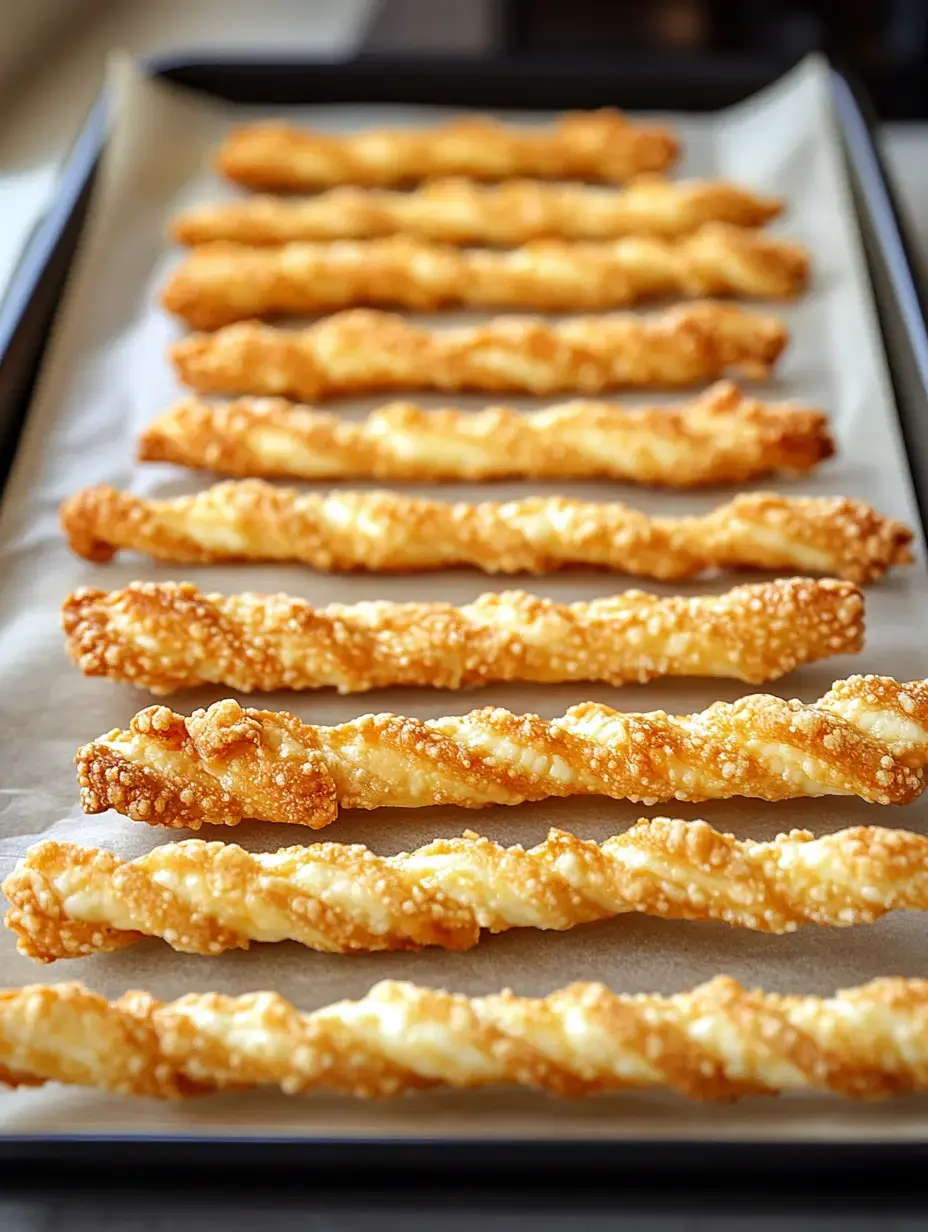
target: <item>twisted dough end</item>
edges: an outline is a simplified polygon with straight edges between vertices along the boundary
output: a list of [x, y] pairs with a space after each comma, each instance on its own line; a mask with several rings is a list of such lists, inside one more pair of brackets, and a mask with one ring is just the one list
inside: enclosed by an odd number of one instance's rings
[[516, 1083], [568, 1098], [631, 1088], [668, 1087], [694, 1099], [727, 1099], [786, 1091], [818, 1091], [854, 1098], [878, 1098], [928, 1088], [928, 980], [883, 979], [824, 998], [764, 994], [721, 976], [693, 990], [671, 996], [619, 996], [599, 984], [574, 984], [539, 1000], [503, 994], [472, 998], [391, 981], [380, 982], [359, 1002], [341, 1002], [304, 1015], [275, 993], [259, 992], [235, 998], [213, 993], [191, 994], [167, 1005], [135, 991], [112, 1003], [77, 984], [43, 985], [0, 991], [0, 1081], [15, 1085], [56, 1081], [163, 1099], [273, 1085], [292, 1095], [327, 1088], [369, 1098], [444, 1085], [460, 1089]]
[[[338, 796], [312, 728], [290, 714], [244, 710], [233, 700], [225, 700], [185, 718], [162, 706], [153, 706], [134, 715], [129, 728], [133, 739], [150, 753], [148, 759], [133, 760], [106, 742], [125, 735], [117, 729], [79, 750], [75, 758], [83, 810], [94, 814], [114, 808], [137, 821], [196, 830], [205, 823], [236, 825], [247, 816], [277, 815], [282, 821], [319, 828], [338, 816]], [[247, 802], [236, 789], [244, 775], [248, 783]]]

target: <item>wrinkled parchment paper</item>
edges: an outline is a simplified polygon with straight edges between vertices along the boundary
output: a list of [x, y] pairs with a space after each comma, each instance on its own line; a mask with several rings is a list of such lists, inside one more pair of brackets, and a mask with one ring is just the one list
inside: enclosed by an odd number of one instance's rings
[[[58, 607], [68, 591], [82, 584], [115, 588], [135, 579], [187, 578], [210, 590], [285, 590], [319, 603], [370, 598], [467, 600], [510, 581], [469, 572], [400, 577], [314, 575], [302, 567], [158, 567], [132, 555], [98, 568], [70, 556], [57, 528], [58, 503], [78, 487], [102, 481], [159, 496], [194, 490], [210, 480], [162, 466], [134, 465], [134, 440], [143, 425], [180, 394], [164, 350], [181, 329], [156, 306], [157, 291], [182, 254], [164, 242], [166, 222], [180, 207], [230, 193], [208, 169], [208, 153], [230, 124], [255, 115], [148, 82], [122, 59], [113, 66], [114, 127], [81, 251], [3, 506], [0, 537], [0, 877], [32, 841], [48, 835], [107, 846], [129, 857], [182, 834], [158, 832], [116, 816], [82, 817], [77, 807], [72, 757], [79, 744], [127, 720], [152, 699], [146, 693], [81, 676], [66, 658], [58, 625]], [[922, 918], [900, 914], [852, 931], [814, 930], [776, 938], [716, 926], [628, 917], [562, 934], [518, 932], [487, 939], [473, 952], [331, 957], [285, 943], [212, 959], [178, 955], [156, 940], [110, 955], [42, 968], [17, 955], [10, 935], [0, 935], [0, 985], [76, 978], [112, 997], [138, 986], [168, 999], [189, 991], [276, 989], [307, 1009], [363, 993], [380, 977], [399, 977], [476, 994], [510, 986], [522, 994], [542, 994], [574, 979], [600, 980], [618, 990], [673, 992], [722, 972], [769, 989], [822, 994], [881, 975], [926, 976], [928, 927]], [[780, 486], [784, 490], [857, 496], [914, 525], [916, 512], [831, 110], [826, 65], [810, 60], [765, 94], [716, 117], [674, 117], [687, 146], [683, 175], [724, 176], [791, 200], [782, 230], [810, 245], [815, 265], [814, 287], [801, 303], [785, 311], [795, 339], [767, 395], [801, 397], [832, 412], [841, 455], [813, 477]], [[757, 1100], [731, 1107], [695, 1108], [672, 1096], [648, 1093], [564, 1105], [529, 1092], [436, 1093], [372, 1107], [330, 1096], [294, 1101], [272, 1092], [167, 1107], [84, 1091], [55, 1089], [0, 1094], [0, 1133], [92, 1132], [347, 1135], [809, 1137], [918, 1136], [928, 1131], [928, 1099], [864, 1108], [818, 1099]], [[371, 709], [429, 717], [491, 703], [553, 716], [576, 701], [594, 698], [627, 709], [689, 710], [750, 691], [734, 682], [668, 681], [616, 691], [604, 686], [494, 687], [473, 695], [394, 690], [356, 697], [274, 694], [255, 704], [292, 709], [304, 719], [334, 724]], [[467, 812], [444, 809], [348, 814], [318, 838], [363, 842], [386, 854], [473, 826], [499, 840], [535, 843], [552, 823], [598, 839], [620, 830], [647, 810], [596, 799]], [[910, 679], [928, 674], [922, 623], [927, 579], [921, 562], [869, 591], [867, 651], [804, 669], [781, 683], [786, 695], [813, 700], [841, 676], [865, 670]], [[867, 821], [925, 829], [927, 806], [887, 811], [860, 802], [828, 799], [774, 805], [745, 801], [665, 808], [761, 839], [800, 825], [822, 833]], [[730, 493], [654, 493], [605, 482], [560, 487], [591, 499], [624, 499], [653, 513], [707, 510]], [[423, 107], [332, 107], [307, 108], [295, 117], [334, 130], [370, 125], [431, 122], [449, 113]], [[525, 586], [564, 600], [604, 595], [636, 583], [606, 575], [577, 573], [525, 581]], [[313, 840], [312, 833], [283, 826], [245, 825], [217, 836], [257, 850]], [[545, 487], [508, 483], [418, 490], [447, 497], [503, 498]], [[176, 695], [171, 704], [188, 712], [225, 694], [221, 689]], [[722, 579], [684, 584], [693, 593], [734, 584]], [[341, 403], [346, 414], [359, 415], [379, 399]], [[453, 400], [477, 408], [479, 397]]]

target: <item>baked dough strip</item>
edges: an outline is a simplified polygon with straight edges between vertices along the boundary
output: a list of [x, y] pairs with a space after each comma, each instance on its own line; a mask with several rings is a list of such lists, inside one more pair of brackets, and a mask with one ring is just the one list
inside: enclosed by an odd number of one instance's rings
[[61, 525], [75, 554], [101, 563], [111, 560], [120, 549], [132, 549], [160, 560], [187, 563], [234, 561], [295, 561], [323, 571], [420, 572], [468, 565], [489, 573], [542, 573], [582, 565], [664, 580], [693, 578], [709, 570], [746, 568], [825, 573], [863, 584], [881, 578], [890, 567], [911, 562], [912, 531], [863, 503], [845, 498], [790, 498], [766, 493], [744, 494], [702, 516], [653, 518], [619, 503], [599, 504], [556, 496], [474, 504], [442, 502], [385, 491], [300, 492], [256, 480], [224, 482], [193, 495], [161, 500], [143, 498], [102, 485], [78, 492], [61, 506]]
[[751, 229], [762, 226], [783, 213], [783, 202], [725, 181], [671, 181], [642, 177], [620, 190], [520, 180], [489, 186], [458, 178], [429, 182], [408, 193], [338, 187], [306, 199], [255, 196], [194, 206], [176, 217], [172, 226], [173, 239], [190, 246], [222, 240], [253, 245], [276, 245], [291, 242], [373, 238], [401, 234], [438, 242], [509, 247], [540, 239], [607, 240], [630, 235], [656, 235], [670, 238], [692, 233], [708, 222], [720, 222]]
[[885, 978], [826, 997], [768, 995], [721, 976], [691, 990], [671, 996], [615, 994], [599, 984], [573, 984], [540, 1000], [506, 993], [472, 998], [394, 981], [379, 982], [358, 1002], [343, 1001], [304, 1015], [277, 994], [259, 991], [235, 998], [216, 993], [190, 994], [166, 1004], [143, 992], [129, 992], [113, 1003], [75, 983], [0, 990], [0, 1083], [30, 1085], [53, 1081], [136, 1095], [172, 1099], [273, 1085], [292, 1095], [325, 1088], [363, 1097], [391, 1097], [408, 1090], [445, 1086], [467, 1088], [518, 1084], [567, 1098], [646, 1087], [668, 1087], [690, 1098], [725, 1099], [780, 1092], [819, 1092], [854, 1098], [880, 1098], [928, 1088], [928, 980]]
[[170, 353], [181, 381], [200, 393], [286, 396], [309, 401], [367, 391], [398, 389], [517, 392], [547, 396], [567, 392], [597, 394], [612, 389], [643, 387], [685, 388], [707, 383], [734, 372], [764, 380], [788, 342], [788, 331], [781, 319], [730, 304], [702, 301], [643, 316], [627, 313], [576, 317], [557, 322], [522, 316], [493, 318], [480, 324], [438, 329], [420, 328], [398, 315], [357, 308], [329, 316], [303, 329], [287, 330], [255, 322], [236, 323], [212, 333], [190, 335], [173, 345]]
[[186, 718], [159, 704], [138, 712], [127, 730], [113, 730], [80, 749], [76, 756], [82, 808], [89, 814], [112, 809], [147, 824], [196, 829], [205, 823], [233, 826], [248, 818], [320, 828], [336, 820], [340, 808], [512, 805], [555, 797], [597, 795], [652, 804], [673, 799], [693, 802], [742, 796], [773, 801], [830, 795], [855, 796], [877, 804], [907, 804], [923, 793], [928, 762], [928, 680], [902, 684], [886, 677], [858, 676], [839, 682], [812, 706], [759, 693], [689, 715], [619, 713], [605, 704], [583, 703], [550, 720], [489, 706], [463, 715], [424, 720], [389, 713], [369, 714], [333, 727], [305, 724], [292, 714], [247, 709], [228, 698]]
[[346, 953], [438, 947], [461, 951], [479, 944], [482, 929], [495, 934], [519, 927], [558, 931], [632, 912], [665, 918], [719, 922], [764, 933], [783, 934], [811, 924], [838, 928], [867, 924], [896, 909], [928, 910], [928, 836], [876, 827], [857, 827], [819, 838], [798, 829], [766, 843], [735, 839], [702, 822], [653, 818], [599, 844], [555, 829], [535, 848], [506, 847], [468, 831], [461, 838], [438, 839], [411, 853], [382, 857], [362, 846], [324, 843], [253, 855], [234, 844], [193, 840], [163, 845], [129, 862], [106, 850], [53, 841], [34, 844], [2, 885], [11, 906], [4, 923], [17, 935], [19, 952], [43, 962], [113, 951], [154, 936], [181, 952], [212, 956], [256, 942], [294, 941], [320, 952]]
[[666, 171], [679, 157], [679, 141], [666, 124], [632, 122], [613, 108], [596, 111], [567, 113], [553, 123], [529, 126], [503, 123], [481, 115], [465, 116], [429, 127], [394, 129], [380, 127], [343, 134], [296, 127], [278, 121], [250, 124], [231, 130], [216, 153], [217, 169], [228, 178], [253, 190], [308, 191], [343, 184], [380, 187], [458, 175], [485, 182], [520, 177], [622, 183], [642, 173]]
[[632, 237], [606, 242], [569, 243], [543, 239], [510, 251], [456, 248], [400, 236], [374, 240], [293, 243], [277, 247], [246, 246], [222, 241], [195, 247], [168, 280], [161, 297], [162, 306], [195, 329], [213, 330], [237, 321], [328, 312], [357, 305], [396, 307], [428, 312], [456, 306], [487, 310], [526, 309], [543, 312], [596, 311], [632, 306], [645, 300], [718, 296], [764, 300], [794, 299], [807, 283], [809, 262], [805, 249], [783, 239], [720, 224], [709, 224], [692, 235], [679, 238]]
[[270, 477], [316, 480], [372, 479], [395, 482], [474, 482], [513, 478], [606, 478], [676, 488], [739, 483], [770, 474], [805, 474], [835, 453], [826, 415], [816, 409], [792, 403], [767, 403], [746, 395], [730, 382], [721, 382], [681, 407], [646, 406], [628, 409], [613, 403], [574, 401], [527, 413], [496, 405], [474, 413], [451, 408], [430, 411], [409, 402], [388, 403], [359, 423], [278, 399], [246, 399], [218, 404], [191, 397], [161, 414], [141, 435], [139, 460], [167, 462], [236, 477]]
[[85, 674], [133, 684], [159, 694], [216, 683], [241, 692], [333, 688], [344, 694], [397, 685], [460, 689], [501, 681], [641, 683], [662, 676], [726, 677], [757, 684], [776, 679], [801, 665], [863, 648], [864, 598], [850, 582], [796, 578], [742, 586], [722, 595], [665, 598], [636, 591], [591, 601], [563, 604], [520, 591], [484, 594], [469, 604], [373, 601], [319, 607], [282, 594], [205, 594], [191, 584], [138, 582], [115, 592], [84, 588], [69, 595], [61, 611], [69, 655]]

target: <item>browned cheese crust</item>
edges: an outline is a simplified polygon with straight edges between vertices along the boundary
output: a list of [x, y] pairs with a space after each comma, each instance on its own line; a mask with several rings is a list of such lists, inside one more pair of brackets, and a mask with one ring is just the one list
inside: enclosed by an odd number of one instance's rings
[[783, 202], [725, 181], [669, 181], [643, 176], [620, 191], [576, 185], [517, 180], [490, 186], [459, 178], [432, 181], [410, 192], [369, 190], [340, 186], [306, 199], [255, 196], [198, 205], [181, 213], [172, 224], [173, 239], [188, 246], [223, 240], [252, 245], [271, 245], [310, 240], [367, 239], [399, 234], [451, 244], [513, 246], [540, 239], [607, 240], [630, 235], [680, 236], [694, 232], [707, 223], [718, 222], [746, 228], [758, 228], [783, 213]]
[[461, 689], [502, 681], [603, 681], [614, 685], [664, 676], [726, 677], [757, 683], [776, 679], [800, 665], [863, 648], [864, 598], [850, 582], [796, 578], [738, 587], [724, 595], [665, 598], [636, 591], [592, 601], [563, 604], [519, 591], [484, 594], [470, 604], [372, 601], [319, 608], [283, 594], [204, 594], [191, 584], [139, 582], [114, 592], [86, 588], [69, 595], [61, 611], [69, 655], [85, 674], [134, 684], [159, 695], [211, 682], [244, 692], [328, 688], [351, 694], [395, 685]]
[[603, 478], [679, 488], [738, 483], [771, 474], [804, 474], [834, 455], [835, 448], [824, 412], [795, 403], [763, 403], [725, 380], [682, 406], [645, 406], [628, 409], [613, 403], [574, 401], [527, 413], [498, 405], [474, 412], [448, 408], [429, 411], [413, 403], [399, 402], [382, 406], [360, 423], [278, 399], [246, 399], [218, 404], [191, 397], [161, 414], [140, 436], [139, 458], [207, 470], [233, 477], [296, 478], [310, 480], [374, 479], [395, 482], [474, 482], [513, 478]]
[[458, 306], [489, 310], [520, 308], [543, 312], [596, 311], [630, 306], [645, 300], [718, 296], [767, 300], [792, 300], [807, 283], [809, 263], [806, 251], [795, 243], [723, 224], [708, 224], [694, 234], [680, 238], [632, 237], [606, 242], [536, 241], [513, 250], [465, 249], [399, 236], [365, 241], [305, 242], [272, 247], [248, 246], [222, 241], [196, 247], [170, 278], [160, 298], [163, 306], [195, 329], [212, 330], [237, 321], [328, 312], [357, 305], [400, 307], [423, 312]]
[[767, 493], [745, 494], [701, 517], [651, 517], [618, 503], [599, 504], [555, 496], [475, 504], [442, 502], [384, 491], [305, 493], [254, 480], [228, 481], [191, 496], [155, 501], [101, 486], [83, 490], [63, 503], [60, 522], [74, 553], [102, 563], [129, 548], [161, 560], [186, 563], [232, 561], [298, 561], [320, 571], [421, 572], [468, 565], [492, 574], [541, 573], [581, 565], [659, 579], [691, 579], [709, 570], [749, 568], [835, 575], [860, 584], [875, 581], [891, 567], [911, 562], [912, 531], [861, 502], [845, 498], [789, 498]]
[[473, 808], [578, 795], [597, 795], [652, 804], [667, 800], [698, 801], [744, 796], [773, 801], [826, 795], [855, 796], [879, 804], [908, 804], [924, 791], [928, 748], [928, 681], [901, 684], [887, 677], [858, 676], [839, 682], [814, 705], [758, 694], [689, 715], [627, 714], [598, 703], [581, 703], [553, 721], [489, 706], [464, 715], [425, 720], [391, 714], [369, 714], [332, 728], [306, 724], [291, 714], [245, 709], [229, 698], [185, 718], [162, 705], [140, 711], [126, 730], [115, 729], [80, 749], [76, 756], [82, 806], [89, 814], [111, 809], [148, 824], [195, 829], [206, 823], [235, 826], [247, 818], [322, 827], [337, 819], [339, 808], [420, 807], [438, 804]]
[[787, 1091], [830, 1093], [848, 1098], [880, 1098], [928, 1088], [928, 981], [887, 978], [825, 998], [761, 993], [721, 976], [692, 990], [671, 996], [620, 996], [597, 984], [574, 984], [537, 1001], [504, 993], [474, 999], [394, 981], [380, 982], [360, 1002], [341, 1002], [305, 1015], [274, 993], [258, 992], [234, 998], [215, 993], [189, 994], [172, 1003], [160, 1003], [144, 992], [131, 992], [112, 1004], [78, 984], [44, 985], [0, 991], [0, 1083], [31, 1085], [52, 1081], [167, 1099], [271, 1085], [293, 1095], [325, 1088], [369, 1098], [440, 1086], [460, 1088], [518, 1084], [567, 1098], [642, 1087], [667, 1087], [693, 1099], [728, 1099]]
[[429, 389], [449, 391], [523, 392], [545, 396], [569, 392], [594, 395], [613, 389], [641, 387], [689, 388], [735, 373], [763, 380], [788, 343], [788, 331], [781, 319], [730, 304], [702, 301], [649, 315], [617, 314], [576, 317], [559, 322], [526, 317], [496, 317], [482, 324], [440, 329], [421, 328], [396, 315], [363, 308], [337, 313], [303, 329], [286, 330], [255, 322], [241, 322], [211, 333], [190, 335], [173, 345], [170, 352], [180, 379], [201, 393], [249, 394], [318, 400], [344, 394], [393, 389]]
[[155, 936], [180, 952], [214, 955], [258, 942], [294, 941], [321, 952], [345, 953], [437, 947], [463, 951], [479, 943], [482, 929], [496, 934], [518, 926], [559, 931], [633, 912], [671, 919], [711, 921], [778, 935], [812, 924], [840, 928], [870, 923], [893, 909], [928, 909], [928, 837], [879, 827], [857, 827], [819, 838], [798, 829], [766, 843], [734, 839], [703, 822], [654, 818], [600, 844], [554, 829], [536, 848], [506, 847], [470, 832], [454, 839], [438, 839], [411, 853], [382, 858], [363, 846], [322, 843], [254, 855], [233, 844], [192, 840], [164, 845], [130, 862], [104, 850], [47, 840], [31, 847], [1, 887], [11, 905], [4, 924], [16, 933], [20, 953], [43, 962], [109, 952]]
[[422, 128], [399, 129], [377, 128], [343, 134], [296, 128], [280, 121], [251, 124], [231, 130], [217, 153], [216, 166], [228, 178], [253, 190], [304, 191], [345, 184], [379, 187], [458, 175], [481, 181], [498, 181], [520, 176], [620, 184], [642, 173], [666, 171], [676, 160], [680, 149], [675, 133], [663, 124], [631, 122], [615, 109], [568, 113], [554, 123], [530, 127], [507, 124], [477, 114]]

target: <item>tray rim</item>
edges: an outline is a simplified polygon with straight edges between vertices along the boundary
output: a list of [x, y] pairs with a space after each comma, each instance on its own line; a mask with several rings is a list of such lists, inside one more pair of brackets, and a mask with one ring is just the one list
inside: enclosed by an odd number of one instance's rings
[[[846, 1176], [855, 1167], [913, 1177], [928, 1163], [928, 1138], [832, 1140], [716, 1137], [708, 1140], [650, 1138], [486, 1139], [475, 1137], [329, 1137], [70, 1133], [0, 1134], [0, 1176], [48, 1168], [78, 1177], [93, 1163], [132, 1169], [135, 1176], [192, 1173], [200, 1177], [233, 1169], [242, 1176], [350, 1169], [465, 1173], [499, 1177], [544, 1171], [553, 1176], [619, 1174], [633, 1176], [782, 1175]], [[91, 110], [60, 173], [53, 202], [32, 233], [0, 305], [0, 501], [16, 454], [19, 434], [28, 415], [34, 372], [20, 407], [4, 406], [8, 362], [36, 317], [36, 300], [76, 226], [65, 266], [71, 265], [96, 167], [107, 140], [108, 99], [104, 90]], [[311, 71], [328, 80], [351, 84], [383, 74], [387, 85], [444, 81], [456, 75], [497, 85], [515, 79], [521, 89], [540, 90], [555, 77], [560, 88], [569, 87], [583, 70], [584, 57], [551, 60], [543, 56], [481, 58], [362, 54], [345, 61], [269, 56], [209, 55], [201, 53], [162, 54], [136, 61], [144, 73], [189, 85], [188, 75], [218, 70], [257, 77], [272, 70]], [[928, 409], [928, 296], [913, 265], [912, 249], [874, 134], [874, 114], [862, 89], [846, 74], [830, 69], [839, 125], [891, 285], [896, 311], [915, 364], [922, 396]], [[913, 414], [896, 387], [896, 408], [905, 439], [907, 460], [924, 530], [928, 533], [928, 448], [916, 466], [906, 422]], [[584, 81], [594, 92], [612, 79], [627, 107], [624, 77], [616, 82], [614, 67], [597, 60], [595, 77]], [[644, 78], [630, 83], [642, 98], [654, 83]], [[874, 289], [885, 344], [885, 310]], [[53, 305], [43, 324], [46, 336], [55, 313]], [[865, 254], [872, 275], [872, 253]], [[520, 98], [515, 107], [531, 108]]]

